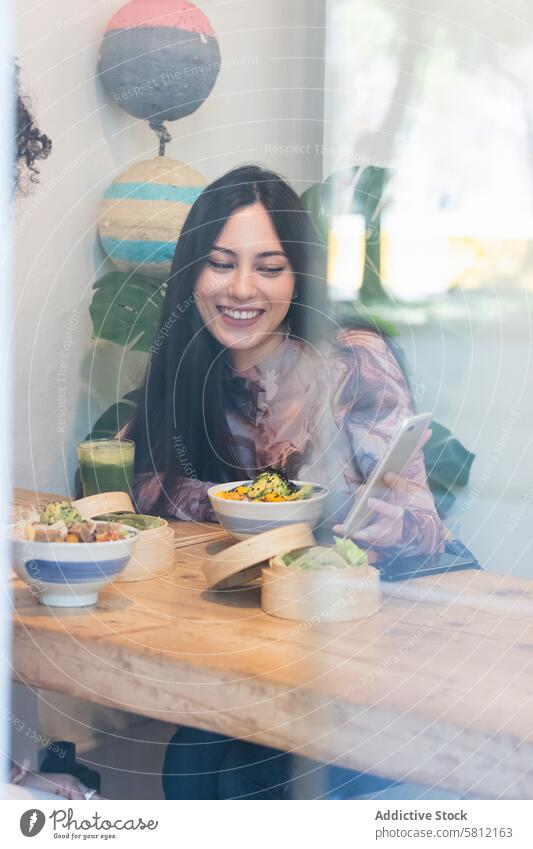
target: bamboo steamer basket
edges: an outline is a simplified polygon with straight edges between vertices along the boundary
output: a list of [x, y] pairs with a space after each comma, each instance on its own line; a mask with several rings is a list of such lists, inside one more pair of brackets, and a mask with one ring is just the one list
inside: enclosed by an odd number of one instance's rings
[[381, 605], [380, 590], [380, 575], [377, 569], [370, 566], [339, 570], [312, 570], [306, 571], [291, 569], [282, 563], [280, 554], [271, 558], [269, 566], [262, 569], [261, 605], [263, 610], [270, 615], [285, 619], [311, 621], [314, 625], [323, 622], [339, 622], [366, 618], [379, 611]]
[[209, 589], [227, 589], [243, 586], [260, 577], [262, 564], [267, 563], [274, 555], [285, 554], [294, 549], [315, 545], [315, 540], [310, 526], [306, 523], [295, 523], [258, 534], [224, 549], [203, 562], [202, 567]]
[[[175, 562], [174, 533], [166, 520], [161, 519], [162, 526], [145, 530], [140, 530], [138, 539], [132, 556], [125, 570], [114, 580], [118, 583], [147, 580], [166, 575], [173, 569]], [[108, 492], [89, 496], [72, 502], [84, 518], [91, 519], [99, 515], [116, 512], [136, 512], [128, 492]]]
[[81, 515], [85, 519], [91, 519], [101, 514], [105, 514], [111, 512], [135, 512], [134, 506], [128, 493], [124, 492], [107, 492], [93, 495], [73, 501], [72, 506], [77, 508]]
[[159, 527], [140, 531], [139, 537], [132, 556], [126, 568], [116, 579], [116, 583], [147, 580], [167, 575], [175, 566], [174, 533], [166, 521], [162, 519], [163, 524]]

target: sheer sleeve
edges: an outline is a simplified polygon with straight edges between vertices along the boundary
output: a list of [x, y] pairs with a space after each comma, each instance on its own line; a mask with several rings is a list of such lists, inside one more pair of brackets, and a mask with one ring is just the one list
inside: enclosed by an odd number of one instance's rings
[[[377, 333], [361, 330], [346, 330], [339, 335], [336, 360], [337, 380], [333, 404], [337, 425], [347, 433], [359, 479], [367, 480], [376, 464], [385, 452], [388, 444], [403, 419], [413, 413], [413, 403], [407, 383], [397, 362], [389, 348]], [[437, 513], [432, 495], [428, 487], [423, 455], [421, 450], [403, 474], [411, 483], [412, 493], [404, 519], [404, 531], [398, 548], [406, 555], [428, 554], [442, 550], [445, 531]]]
[[[192, 479], [182, 478], [175, 492], [169, 493], [165, 499], [164, 514], [182, 520], [204, 522], [215, 522], [216, 518], [207, 493], [208, 488], [214, 484]], [[161, 492], [161, 482], [156, 473], [143, 473], [136, 475], [134, 483], [134, 498], [138, 508], [142, 512], [149, 513], [160, 496]]]
[[[216, 518], [206, 491], [214, 484], [194, 479], [181, 478], [174, 492], [168, 493], [165, 498], [164, 515], [186, 521], [209, 522], [216, 522]], [[153, 509], [161, 494], [162, 480], [155, 471], [136, 473], [133, 488], [133, 497], [137, 508], [140, 512], [149, 513]], [[118, 432], [117, 437], [128, 438], [128, 424]], [[161, 507], [156, 508], [161, 512]]]

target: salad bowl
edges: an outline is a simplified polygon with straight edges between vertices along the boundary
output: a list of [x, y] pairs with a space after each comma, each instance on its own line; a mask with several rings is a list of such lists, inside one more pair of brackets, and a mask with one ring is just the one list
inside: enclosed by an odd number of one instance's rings
[[[117, 578], [126, 567], [132, 555], [140, 533], [136, 528], [121, 524], [116, 526], [124, 536], [112, 541], [82, 542], [73, 543], [30, 540], [19, 536], [16, 524], [11, 527], [11, 540], [14, 570], [19, 578], [26, 582], [37, 595], [40, 603], [56, 607], [78, 607], [91, 605], [97, 602], [99, 590], [107, 583]], [[108, 522], [96, 522], [97, 531], [108, 526]]]
[[207, 493], [218, 521], [231, 535], [238, 539], [243, 540], [255, 535], [287, 525], [303, 523], [315, 528], [322, 516], [328, 494], [327, 488], [304, 481], [293, 481], [294, 485], [300, 488], [311, 487], [311, 494], [304, 499], [268, 502], [262, 501], [233, 500], [226, 498], [223, 494], [238, 487], [248, 487], [253, 482], [249, 480], [220, 484], [210, 487]]

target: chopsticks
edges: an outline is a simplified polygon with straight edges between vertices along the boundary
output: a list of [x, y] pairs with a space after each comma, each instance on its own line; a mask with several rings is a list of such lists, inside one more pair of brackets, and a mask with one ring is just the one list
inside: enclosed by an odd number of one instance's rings
[[223, 530], [209, 532], [196, 534], [185, 537], [175, 539], [174, 548], [177, 549], [195, 545], [211, 541], [222, 539], [229, 539], [231, 538], [230, 534]]

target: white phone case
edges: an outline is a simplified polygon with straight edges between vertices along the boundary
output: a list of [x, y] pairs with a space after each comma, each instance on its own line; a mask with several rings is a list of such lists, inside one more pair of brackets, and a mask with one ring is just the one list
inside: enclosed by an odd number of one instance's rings
[[383, 479], [384, 475], [389, 472], [401, 475], [420, 448], [424, 436], [431, 421], [431, 413], [425, 413], [405, 419], [391, 441], [385, 454], [377, 464], [373, 472], [366, 483], [363, 493], [357, 498], [350, 512], [342, 525], [342, 536], [349, 536], [365, 525], [373, 512], [368, 506], [368, 500], [373, 497], [381, 498], [388, 488]]

